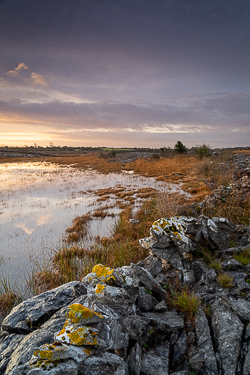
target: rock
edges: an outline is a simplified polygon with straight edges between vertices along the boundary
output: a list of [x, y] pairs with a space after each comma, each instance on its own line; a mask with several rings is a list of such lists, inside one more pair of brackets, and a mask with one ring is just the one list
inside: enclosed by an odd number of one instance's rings
[[187, 347], [187, 337], [185, 331], [182, 331], [175, 341], [171, 343], [173, 347], [173, 355], [171, 367], [175, 369], [182, 365], [182, 364], [185, 360], [186, 353]]
[[244, 341], [248, 341], [250, 337], [250, 323], [248, 323], [246, 327], [244, 339]]
[[229, 307], [234, 313], [238, 315], [239, 318], [245, 322], [250, 322], [250, 302], [241, 298], [237, 299], [233, 298], [230, 296], [226, 299], [222, 299], [223, 303]]
[[138, 306], [142, 312], [146, 312], [153, 311], [154, 308], [157, 304], [157, 300], [151, 295], [152, 293], [151, 291], [145, 290], [146, 289], [142, 287], [140, 288], [139, 289], [139, 294], [136, 302]]
[[143, 268], [136, 265], [132, 265], [132, 269], [134, 273], [138, 277], [140, 281], [146, 288], [152, 292], [155, 297], [160, 299], [161, 300], [165, 298], [166, 298], [166, 292], [161, 286], [152, 276], [147, 270]]
[[[58, 363], [56, 367], [51, 368], [49, 371], [49, 375], [78, 375], [78, 365], [73, 360], [69, 360], [66, 362]], [[43, 375], [47, 373], [48, 373], [48, 371], [47, 371], [42, 368], [34, 368], [28, 365], [23, 365], [15, 368], [11, 374], [12, 375]]]
[[197, 313], [195, 320], [195, 331], [196, 335], [197, 345], [198, 352], [202, 359], [201, 375], [209, 374], [210, 375], [217, 375], [218, 371], [216, 359], [213, 347], [212, 340], [210, 333], [210, 330], [206, 316], [202, 307], [200, 307]]
[[246, 354], [244, 360], [243, 366], [243, 370], [242, 375], [250, 375], [250, 346], [249, 346]]
[[159, 313], [151, 312], [147, 313], [143, 313], [143, 317], [144, 316], [152, 320], [157, 325], [159, 329], [164, 331], [167, 330], [171, 332], [175, 330], [178, 330], [184, 328], [184, 323], [183, 318], [181, 318], [179, 314], [175, 311], [168, 311], [170, 312]]
[[233, 278], [234, 283], [236, 286], [239, 292], [242, 291], [246, 292], [250, 292], [250, 284], [249, 284], [245, 281], [247, 277], [247, 273], [243, 272], [227, 272], [227, 274]]
[[0, 336], [0, 374], [4, 374], [12, 353], [20, 344], [22, 340], [23, 340], [25, 336], [20, 334], [10, 334], [7, 332], [2, 332]]
[[167, 306], [165, 301], [164, 300], [162, 301], [155, 306], [154, 311], [159, 312], [163, 312], [167, 311]]
[[222, 263], [221, 264], [221, 265], [225, 271], [238, 271], [243, 269], [243, 267], [241, 263], [235, 259], [233, 258], [227, 260]]
[[130, 338], [135, 340], [141, 337], [144, 333], [144, 332], [148, 331], [148, 328], [151, 321], [151, 319], [143, 316], [129, 316], [123, 320], [123, 326], [125, 331], [129, 334]]
[[216, 270], [215, 272], [214, 268], [208, 268], [205, 263], [204, 261], [197, 260], [193, 262], [192, 263], [191, 267], [194, 272], [195, 276], [195, 283], [199, 283], [199, 285], [210, 284], [217, 278]]
[[145, 259], [138, 262], [137, 265], [143, 268], [148, 270], [153, 277], [157, 276], [162, 270], [162, 261], [159, 257], [152, 255], [151, 255], [146, 258]]
[[158, 247], [158, 243], [156, 243], [152, 248], [151, 250], [152, 254], [156, 255], [158, 257], [167, 261], [175, 268], [179, 270], [183, 270], [184, 268], [182, 261], [182, 257], [181, 256], [175, 247], [171, 247], [161, 248]]
[[107, 285], [97, 284], [96, 288], [89, 287], [87, 293], [89, 299], [93, 301], [93, 300], [97, 300], [107, 305], [120, 314], [124, 315], [131, 314], [135, 314], [135, 305], [134, 305], [136, 297], [128, 293], [125, 289], [111, 286]]
[[58, 310], [71, 302], [81, 294], [86, 294], [86, 289], [82, 283], [74, 281], [67, 284], [65, 284], [57, 288], [46, 292], [25, 301], [14, 307], [10, 314], [5, 318], [2, 324], [2, 329], [12, 333], [22, 333], [27, 334], [38, 327], [47, 320]]
[[128, 370], [128, 365], [117, 355], [112, 353], [104, 352], [86, 359], [83, 364], [79, 366], [79, 375], [129, 375]]
[[225, 306], [221, 300], [218, 300], [211, 306], [212, 310], [212, 326], [214, 334], [215, 339], [217, 344], [222, 366], [224, 373], [228, 375], [235, 375], [238, 363], [238, 359], [240, 354], [241, 344], [244, 327], [238, 317], [229, 309]]
[[29, 334], [22, 340], [20, 344], [13, 352], [6, 370], [6, 375], [12, 374], [13, 369], [22, 365], [25, 365], [31, 358], [34, 353], [41, 345], [46, 344], [50, 344], [54, 342], [54, 334], [62, 329], [65, 323], [65, 315], [59, 318], [51, 319], [43, 325], [38, 330], [34, 331]]
[[169, 352], [170, 346], [168, 342], [165, 342], [165, 343], [153, 349], [149, 349], [147, 352], [142, 354], [141, 363], [141, 375], [168, 375], [169, 373]]
[[127, 364], [128, 362], [129, 374], [132, 375], [140, 375], [141, 367], [141, 349], [139, 345], [137, 344], [132, 348], [129, 356], [128, 357]]

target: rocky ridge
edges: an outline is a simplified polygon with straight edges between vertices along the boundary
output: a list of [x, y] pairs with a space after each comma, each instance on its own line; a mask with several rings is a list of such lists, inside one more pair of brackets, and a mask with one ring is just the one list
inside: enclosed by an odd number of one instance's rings
[[[250, 228], [233, 224], [225, 218], [209, 218], [201, 216], [197, 218], [175, 217], [157, 220], [152, 226], [150, 237], [140, 240], [141, 246], [148, 248], [150, 255], [139, 263], [115, 269], [111, 269], [100, 264], [95, 266], [90, 274], [79, 281], [74, 281], [29, 299], [16, 306], [3, 321], [0, 336], [0, 375], [54, 375], [58, 374], [71, 375], [151, 375], [160, 374], [188, 375], [193, 374], [202, 375], [209, 374], [213, 375], [250, 374], [250, 265], [243, 266], [234, 256], [250, 248]], [[193, 318], [175, 308], [171, 302], [174, 295], [183, 291], [199, 298], [201, 302]], [[221, 272], [228, 275], [232, 281], [231, 287], [222, 287], [218, 281], [218, 272], [201, 258], [202, 250], [220, 259]], [[228, 246], [234, 239], [234, 248]]]

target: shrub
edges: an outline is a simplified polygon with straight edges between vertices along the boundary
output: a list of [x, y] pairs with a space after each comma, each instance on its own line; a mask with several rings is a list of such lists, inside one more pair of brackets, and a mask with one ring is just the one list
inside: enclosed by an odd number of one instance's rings
[[210, 146], [203, 143], [203, 144], [198, 146], [197, 153], [201, 159], [205, 156], [208, 156], [210, 154], [210, 150], [211, 150]]
[[114, 148], [112, 148], [110, 152], [111, 156], [114, 157], [116, 156], [116, 152]]
[[183, 153], [187, 152], [187, 148], [181, 141], [177, 141], [177, 142], [174, 147], [175, 151], [182, 154]]

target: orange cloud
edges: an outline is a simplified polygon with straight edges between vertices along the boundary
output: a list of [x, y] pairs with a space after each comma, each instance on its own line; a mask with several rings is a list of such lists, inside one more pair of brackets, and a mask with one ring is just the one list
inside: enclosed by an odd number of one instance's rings
[[48, 85], [48, 81], [41, 75], [37, 73], [33, 72], [31, 74], [31, 80], [33, 84], [46, 86]]

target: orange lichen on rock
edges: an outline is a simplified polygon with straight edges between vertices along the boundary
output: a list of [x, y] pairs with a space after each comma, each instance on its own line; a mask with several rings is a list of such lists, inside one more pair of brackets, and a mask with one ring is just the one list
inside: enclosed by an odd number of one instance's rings
[[[98, 331], [96, 329], [89, 327], [80, 327], [72, 325], [69, 324], [71, 323], [67, 320], [62, 330], [58, 334], [56, 337], [56, 340], [62, 341], [65, 343], [79, 346], [88, 345], [98, 345], [98, 341], [96, 336]], [[95, 333], [96, 335], [92, 335]]]
[[78, 323], [82, 320], [88, 320], [95, 316], [99, 316], [97, 317], [103, 318], [101, 314], [95, 312], [84, 306], [80, 304], [75, 304], [77, 303], [70, 305], [69, 310], [68, 319], [73, 323]]
[[103, 293], [103, 291], [105, 288], [105, 286], [100, 284], [97, 284], [95, 291], [96, 294], [100, 294], [102, 291]]
[[115, 280], [115, 278], [113, 274], [114, 270], [109, 267], [106, 267], [101, 264], [98, 264], [94, 266], [92, 270], [92, 274], [93, 272], [97, 277], [98, 278], [105, 282], [109, 281], [110, 280]]

